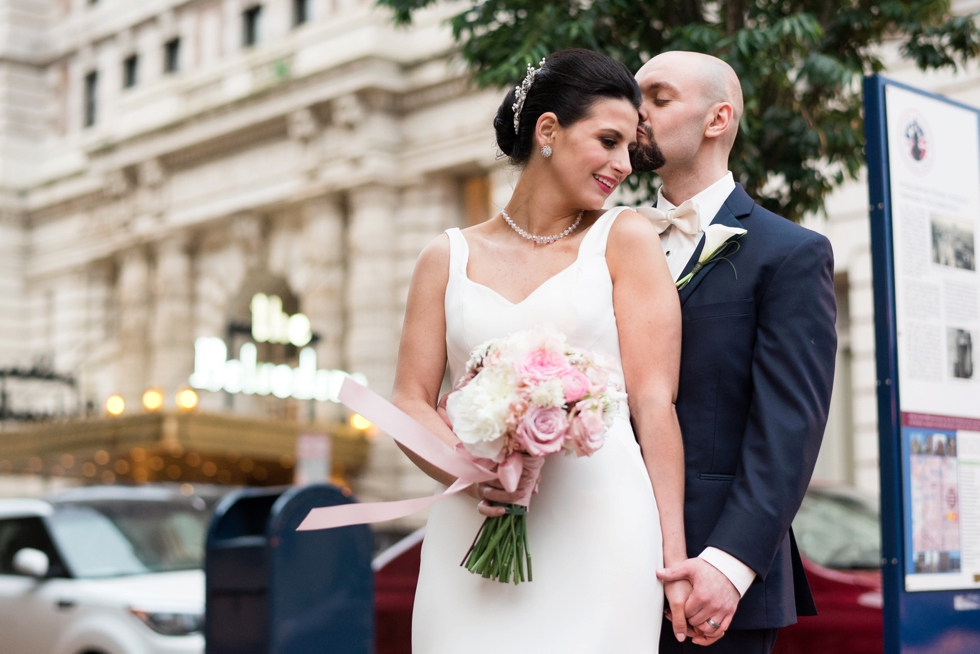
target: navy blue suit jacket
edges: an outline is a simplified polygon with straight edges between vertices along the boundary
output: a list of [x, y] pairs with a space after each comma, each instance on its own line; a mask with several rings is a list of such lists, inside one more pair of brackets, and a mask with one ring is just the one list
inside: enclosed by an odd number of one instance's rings
[[[813, 471], [828, 416], [837, 346], [832, 250], [828, 239], [758, 206], [738, 184], [712, 222], [747, 229], [735, 254], [706, 265], [680, 293], [683, 322], [681, 370], [676, 408], [683, 437], [686, 464], [685, 521], [688, 555], [694, 558], [710, 545], [729, 553], [753, 569], [758, 576], [741, 600], [730, 629], [778, 628], [795, 622], [798, 615], [815, 615], [815, 607], [790, 527], [800, 506]], [[683, 274], [692, 269], [704, 239]]]

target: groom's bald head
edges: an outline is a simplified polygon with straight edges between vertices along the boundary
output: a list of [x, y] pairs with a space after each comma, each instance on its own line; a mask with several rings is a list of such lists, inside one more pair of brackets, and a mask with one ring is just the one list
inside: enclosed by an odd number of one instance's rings
[[672, 84], [682, 86], [684, 91], [697, 94], [701, 99], [705, 112], [720, 103], [729, 103], [732, 107], [732, 127], [726, 135], [727, 140], [733, 143], [738, 130], [738, 124], [744, 109], [742, 91], [737, 75], [729, 64], [718, 58], [701, 53], [680, 51], [664, 52], [650, 60], [636, 73], [636, 78], [642, 89], [654, 84]]

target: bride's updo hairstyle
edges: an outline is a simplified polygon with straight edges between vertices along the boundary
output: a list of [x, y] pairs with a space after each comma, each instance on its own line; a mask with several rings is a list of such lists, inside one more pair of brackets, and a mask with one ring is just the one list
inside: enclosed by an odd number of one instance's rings
[[530, 89], [519, 114], [519, 129], [515, 134], [514, 117], [515, 89], [511, 89], [498, 109], [494, 122], [497, 145], [514, 165], [525, 165], [535, 147], [534, 137], [537, 121], [543, 113], [554, 112], [559, 124], [566, 128], [588, 116], [593, 104], [602, 99], [624, 99], [638, 109], [642, 102], [641, 92], [633, 76], [625, 65], [603, 54], [585, 49], [568, 49], [552, 54], [536, 72]]

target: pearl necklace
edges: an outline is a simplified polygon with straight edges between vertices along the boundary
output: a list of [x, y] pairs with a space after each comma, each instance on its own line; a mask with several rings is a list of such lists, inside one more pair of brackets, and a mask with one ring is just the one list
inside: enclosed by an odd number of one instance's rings
[[584, 211], [580, 211], [577, 218], [569, 227], [559, 234], [547, 236], [532, 235], [514, 223], [510, 216], [502, 209], [501, 213], [508, 225], [516, 231], [521, 236], [538, 244], [550, 244], [567, 236], [573, 232], [581, 222], [584, 215]]

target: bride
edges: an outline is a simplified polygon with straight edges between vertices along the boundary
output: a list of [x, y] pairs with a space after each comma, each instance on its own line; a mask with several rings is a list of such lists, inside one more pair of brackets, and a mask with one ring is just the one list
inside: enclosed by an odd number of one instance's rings
[[[430, 509], [413, 618], [413, 650], [418, 654], [538, 653], [543, 652], [649, 654], [657, 651], [665, 591], [655, 572], [686, 559], [683, 519], [683, 449], [674, 403], [679, 374], [681, 318], [678, 297], [656, 232], [646, 219], [625, 207], [602, 211], [605, 200], [630, 173], [629, 153], [636, 141], [641, 93], [625, 65], [588, 50], [567, 50], [552, 55], [517, 88], [505, 97], [494, 122], [498, 146], [522, 171], [511, 200], [496, 218], [465, 230], [451, 229], [428, 245], [419, 257], [410, 288], [392, 401], [453, 447], [458, 441], [435, 408], [447, 365], [453, 382], [462, 374], [471, 349], [484, 341], [538, 325], [551, 325], [566, 335], [570, 344], [605, 355], [613, 365], [612, 376], [624, 385], [629, 398], [598, 452], [589, 458], [548, 457], [528, 515], [528, 539], [534, 558], [534, 581], [516, 586], [483, 579], [459, 565], [485, 516], [504, 511], [483, 501], [512, 502], [524, 489], [510, 495], [496, 484], [484, 484], [448, 499]], [[666, 594], [682, 634], [683, 604], [691, 588], [683, 581], [667, 585]], [[444, 485], [453, 477], [409, 453], [422, 470]]]

